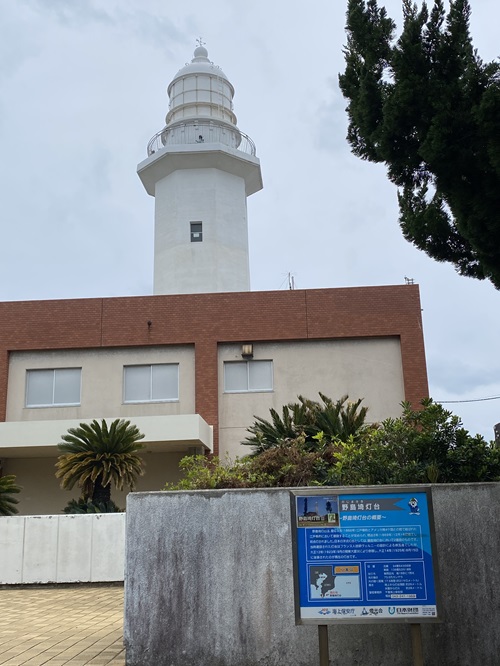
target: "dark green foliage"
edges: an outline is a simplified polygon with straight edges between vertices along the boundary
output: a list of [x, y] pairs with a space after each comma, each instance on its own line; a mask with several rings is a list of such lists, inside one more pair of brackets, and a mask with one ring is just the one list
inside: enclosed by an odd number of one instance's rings
[[112, 500], [95, 504], [89, 499], [80, 498], [77, 500], [70, 500], [63, 510], [64, 514], [82, 514], [105, 513], [117, 513], [122, 511]]
[[404, 403], [402, 416], [397, 419], [388, 419], [365, 435], [362, 441], [349, 443], [338, 452], [335, 468], [331, 468], [328, 483], [343, 485], [374, 484], [442, 483], [500, 481], [500, 450], [479, 435], [472, 436], [463, 428], [460, 418], [429, 399], [422, 401], [423, 410], [412, 410], [409, 404]]
[[0, 516], [9, 516], [18, 513], [18, 511], [15, 505], [20, 501], [13, 495], [20, 493], [22, 488], [14, 482], [16, 481], [16, 475], [6, 475], [4, 476], [0, 476]]
[[284, 442], [300, 437], [304, 438], [304, 448], [317, 449], [317, 435], [322, 432], [327, 438], [344, 440], [350, 436], [362, 431], [368, 409], [361, 406], [362, 398], [350, 403], [347, 394], [335, 402], [320, 392], [321, 402], [313, 401], [298, 395], [298, 403], [290, 403], [283, 407], [281, 417], [275, 409], [270, 410], [271, 418], [270, 422], [257, 416], [253, 425], [247, 429], [251, 435], [244, 440], [242, 444], [254, 447], [254, 455], [280, 445]]
[[[479, 482], [500, 480], [500, 449], [485, 441], [480, 435], [472, 436], [463, 427], [459, 418], [431, 400], [422, 401], [422, 410], [412, 410], [409, 404], [403, 403], [403, 416], [359, 429], [343, 439], [326, 435], [321, 431], [310, 439], [303, 433], [293, 438], [283, 438], [257, 453], [232, 463], [222, 464], [219, 459], [200, 456], [184, 458], [180, 464], [185, 476], [179, 483], [167, 485], [166, 490], [309, 486], [320, 486]], [[300, 404], [310, 402], [302, 400]]]
[[292, 487], [320, 484], [318, 479], [326, 479], [328, 467], [334, 462], [333, 452], [335, 447], [331, 445], [324, 447], [319, 445], [314, 452], [305, 442], [304, 437], [298, 437], [266, 450], [256, 456], [248, 456], [233, 463], [228, 461], [222, 462], [217, 457], [193, 456], [183, 458], [179, 465], [185, 476], [180, 482], [166, 485], [164, 490], [212, 489], [235, 488]]
[[266, 477], [269, 481], [268, 485], [275, 487], [292, 487], [314, 485], [322, 485], [328, 476], [328, 470], [335, 460], [335, 454], [338, 448], [337, 442], [332, 443], [320, 437], [315, 443], [315, 448], [302, 435], [294, 439], [286, 441], [279, 445], [267, 449], [256, 455], [247, 459], [247, 465], [254, 475]]
[[435, 0], [430, 11], [424, 2], [420, 8], [410, 0], [403, 0], [404, 22], [400, 38], [395, 42], [395, 24], [375, 0], [348, 0], [347, 23], [346, 70], [339, 78], [341, 91], [348, 100], [349, 129], [347, 137], [354, 154], [364, 159], [387, 164], [389, 179], [397, 185], [401, 226], [404, 237], [435, 260], [453, 263], [460, 275], [490, 280], [500, 289], [500, 63], [483, 63], [473, 48], [469, 30], [470, 6], [468, 0], [451, 0], [448, 15], [441, 0]]
[[56, 477], [61, 479], [61, 488], [70, 490], [77, 484], [82, 490], [82, 496], [85, 501], [90, 499], [95, 506], [110, 503], [111, 484], [121, 491], [126, 485], [133, 491], [136, 478], [144, 473], [144, 463], [138, 452], [144, 446], [138, 441], [144, 438], [135, 425], [123, 419], [116, 419], [109, 427], [104, 419], [101, 423], [95, 420], [90, 424], [81, 423], [79, 427], [69, 429], [67, 434], [62, 436], [62, 441], [57, 447], [63, 452], [56, 464]]
[[220, 489], [231, 488], [271, 487], [274, 485], [272, 477], [260, 474], [254, 474], [250, 459], [238, 460], [231, 464], [227, 460], [227, 464], [223, 464], [217, 456], [209, 457], [201, 455], [187, 456], [180, 461], [179, 466], [184, 476], [179, 482], [166, 484], [164, 490]]

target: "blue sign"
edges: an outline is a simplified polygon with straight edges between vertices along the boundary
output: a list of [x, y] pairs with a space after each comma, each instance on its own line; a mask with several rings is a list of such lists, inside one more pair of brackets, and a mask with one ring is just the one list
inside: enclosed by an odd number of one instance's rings
[[295, 524], [298, 621], [312, 621], [321, 624], [334, 621], [416, 621], [437, 619], [437, 602], [433, 545], [433, 535], [431, 531], [431, 498], [427, 490], [419, 491], [404, 488], [402, 492], [366, 489], [355, 492], [325, 494], [313, 491], [308, 494], [295, 493]]

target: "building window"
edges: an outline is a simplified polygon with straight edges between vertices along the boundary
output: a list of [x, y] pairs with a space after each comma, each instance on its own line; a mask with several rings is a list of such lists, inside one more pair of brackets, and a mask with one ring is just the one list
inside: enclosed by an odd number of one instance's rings
[[154, 364], [152, 365], [137, 365], [124, 367], [124, 403], [175, 401], [179, 399], [179, 364]]
[[60, 369], [27, 370], [26, 395], [26, 407], [38, 407], [67, 406], [80, 405], [81, 395], [81, 368], [58, 368]]
[[191, 242], [202, 242], [203, 238], [202, 226], [202, 222], [190, 222], [190, 228]]
[[273, 391], [273, 366], [272, 361], [266, 360], [254, 360], [250, 361], [224, 362], [224, 392], [244, 392]]

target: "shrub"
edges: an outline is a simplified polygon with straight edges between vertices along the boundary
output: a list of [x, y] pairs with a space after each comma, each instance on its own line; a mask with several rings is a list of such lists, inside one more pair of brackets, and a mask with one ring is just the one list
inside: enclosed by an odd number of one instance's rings
[[463, 426], [459, 417], [446, 410], [442, 405], [427, 399], [422, 401], [422, 409], [414, 411], [408, 403], [403, 403], [403, 415], [397, 419], [388, 419], [365, 433], [363, 439], [340, 445], [335, 465], [330, 471], [328, 482], [334, 485], [444, 483], [496, 481], [500, 479], [500, 450], [479, 435], [472, 436]]
[[180, 461], [179, 466], [184, 476], [178, 483], [167, 483], [163, 490], [215, 489], [226, 488], [237, 488], [268, 487], [273, 485], [271, 478], [263, 474], [256, 474], [252, 471], [249, 459], [237, 460], [232, 464], [227, 458], [224, 465], [217, 456], [207, 457], [202, 455], [188, 456]]
[[117, 513], [123, 511], [111, 500], [108, 502], [98, 502], [96, 503], [89, 499], [80, 498], [77, 500], [70, 500], [63, 510], [64, 514], [83, 514], [106, 513]]
[[[180, 464], [185, 477], [176, 484], [167, 484], [166, 490], [236, 488], [316, 486], [347, 486], [362, 485], [479, 482], [500, 480], [500, 450], [479, 435], [472, 436], [463, 428], [461, 419], [430, 399], [422, 400], [421, 410], [413, 410], [408, 403], [403, 403], [402, 417], [386, 419], [382, 423], [355, 429], [350, 435], [333, 436], [322, 431], [307, 434], [303, 432], [295, 437], [274, 438], [270, 446], [261, 446], [256, 453], [233, 462], [201, 456], [183, 458]], [[255, 425], [250, 430], [256, 436]], [[262, 419], [255, 423], [262, 425]]]

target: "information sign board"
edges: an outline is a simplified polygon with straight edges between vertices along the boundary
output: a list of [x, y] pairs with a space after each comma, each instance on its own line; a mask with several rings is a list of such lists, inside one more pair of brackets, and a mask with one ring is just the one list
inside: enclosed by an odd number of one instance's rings
[[333, 490], [310, 489], [292, 492], [296, 603], [296, 623], [325, 624], [335, 622], [417, 622], [438, 620], [437, 567], [430, 488], [411, 487], [371, 488], [364, 487]]

